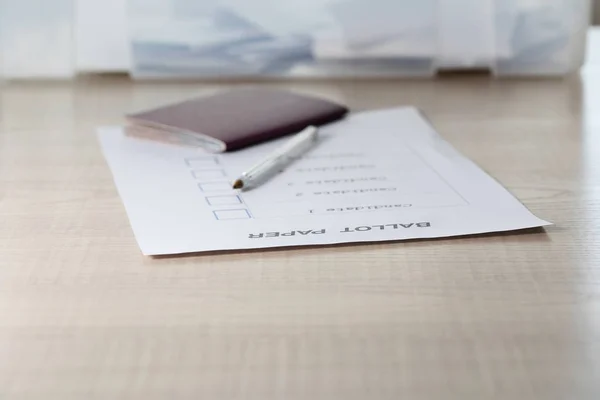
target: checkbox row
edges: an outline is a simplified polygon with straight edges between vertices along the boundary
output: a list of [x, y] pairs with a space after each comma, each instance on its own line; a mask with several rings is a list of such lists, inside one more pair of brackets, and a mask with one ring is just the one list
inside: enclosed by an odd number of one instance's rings
[[198, 186], [201, 191], [206, 193], [217, 192], [223, 192], [227, 191], [229, 192], [233, 191], [231, 183], [226, 181], [220, 181], [218, 182], [214, 182], [198, 183]]
[[212, 206], [231, 205], [238, 205], [243, 204], [242, 199], [237, 195], [221, 195], [217, 196], [207, 196], [206, 199], [207, 203]]
[[199, 156], [197, 157], [190, 157], [185, 159], [186, 164], [191, 168], [204, 168], [217, 167], [221, 164], [217, 156]]
[[220, 179], [228, 177], [226, 173], [223, 169], [203, 169], [201, 170], [192, 170], [191, 173], [194, 178], [198, 180], [205, 180]]
[[252, 217], [247, 209], [235, 209], [233, 210], [221, 210], [213, 211], [214, 216], [218, 220], [234, 220], [251, 219]]

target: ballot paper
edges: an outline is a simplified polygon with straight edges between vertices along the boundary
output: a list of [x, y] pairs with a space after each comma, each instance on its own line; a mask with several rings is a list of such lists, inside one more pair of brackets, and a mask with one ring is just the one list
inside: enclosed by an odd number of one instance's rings
[[141, 250], [146, 256], [182, 253], [344, 243], [387, 241], [444, 237], [523, 229], [548, 225], [546, 221], [537, 218], [504, 188], [441, 138], [415, 108], [397, 108], [353, 114], [344, 120], [321, 128], [318, 145], [263, 185], [247, 191], [232, 190], [231, 182], [243, 171], [285, 142], [286, 138], [230, 153], [212, 154], [199, 149], [143, 139], [130, 135], [121, 127], [99, 128], [100, 141]]
[[[435, 32], [435, 22], [439, 5], [437, 0], [422, 0], [418, 2], [411, 1], [377, 0], [346, 0], [334, 3], [329, 6], [329, 10], [344, 32], [347, 46], [354, 49], [362, 49], [378, 45], [387, 41], [396, 39], [415, 31]], [[365, 18], [366, 14], [370, 17]]]
[[220, 6], [175, 24], [167, 24], [168, 17], [140, 19], [134, 24], [132, 49], [138, 71], [158, 76], [171, 73], [176, 73], [192, 76], [196, 74], [211, 76], [273, 74], [285, 73], [294, 65], [312, 61], [311, 43], [309, 35], [273, 36], [246, 18], [228, 9]]
[[329, 30], [324, 30], [316, 34], [312, 47], [313, 56], [320, 61], [325, 60], [366, 60], [371, 59], [383, 64], [381, 59], [396, 60], [416, 58], [426, 58], [433, 59], [438, 48], [437, 38], [434, 30], [427, 30], [427, 29], [411, 31], [385, 41], [362, 47], [353, 47], [349, 44], [344, 34], [341, 30], [331, 29]]

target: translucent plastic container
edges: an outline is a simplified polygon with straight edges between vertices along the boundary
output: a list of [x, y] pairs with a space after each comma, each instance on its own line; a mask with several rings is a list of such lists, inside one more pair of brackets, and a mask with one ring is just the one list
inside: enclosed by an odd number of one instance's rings
[[73, 0], [0, 0], [0, 72], [6, 79], [33, 78], [68, 78], [74, 76], [73, 4]]
[[495, 75], [564, 75], [578, 70], [583, 63], [586, 33], [591, 13], [591, 0], [276, 0], [129, 0], [129, 16], [132, 52], [132, 72], [135, 77], [198, 77], [202, 78], [276, 76], [434, 76], [439, 70], [488, 69]]

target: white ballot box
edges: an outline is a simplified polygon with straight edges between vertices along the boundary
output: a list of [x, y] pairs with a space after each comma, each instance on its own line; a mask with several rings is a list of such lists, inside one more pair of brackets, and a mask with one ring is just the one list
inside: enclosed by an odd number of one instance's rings
[[586, 33], [591, 13], [591, 0], [272, 0], [129, 0], [129, 20], [133, 75], [137, 77], [166, 77], [343, 76], [433, 76], [441, 70], [489, 69], [496, 76], [514, 75], [561, 76], [578, 70], [583, 63]]

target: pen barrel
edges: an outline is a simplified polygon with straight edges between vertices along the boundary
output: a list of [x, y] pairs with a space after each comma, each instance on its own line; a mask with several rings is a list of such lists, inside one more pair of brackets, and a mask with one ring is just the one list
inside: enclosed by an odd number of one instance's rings
[[275, 151], [266, 159], [257, 164], [242, 175], [247, 180], [252, 181], [270, 174], [274, 174], [278, 172], [291, 162], [303, 154], [315, 144], [317, 137], [317, 128], [310, 126], [298, 134], [291, 140], [283, 146], [279, 148]]

